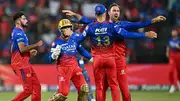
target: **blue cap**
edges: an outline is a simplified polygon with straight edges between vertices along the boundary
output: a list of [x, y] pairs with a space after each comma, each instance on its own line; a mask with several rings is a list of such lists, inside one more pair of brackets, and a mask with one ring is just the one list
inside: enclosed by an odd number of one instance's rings
[[98, 4], [95, 8], [95, 13], [99, 15], [102, 14], [104, 14], [106, 11], [106, 9], [104, 5], [100, 4]]

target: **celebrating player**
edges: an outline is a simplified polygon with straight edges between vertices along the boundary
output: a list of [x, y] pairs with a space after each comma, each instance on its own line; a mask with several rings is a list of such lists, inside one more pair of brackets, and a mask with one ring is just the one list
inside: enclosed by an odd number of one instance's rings
[[[116, 48], [115, 49], [116, 66], [117, 70], [117, 77], [119, 85], [120, 88], [122, 93], [123, 101], [130, 101], [130, 92], [129, 92], [127, 76], [126, 71], [126, 57], [127, 49], [125, 44], [124, 39], [119, 40], [119, 39], [120, 38], [116, 39], [114, 44]], [[166, 20], [167, 19], [163, 16], [159, 16], [150, 20], [142, 22], [133, 22], [123, 21], [119, 21], [120, 15], [120, 6], [115, 3], [114, 3], [109, 7], [108, 11], [109, 17], [110, 18], [109, 21], [115, 23], [121, 27], [127, 30], [140, 28], [143, 27], [150, 25], [153, 23], [154, 23]], [[85, 16], [82, 16], [71, 11], [67, 10], [63, 10], [63, 12], [70, 16], [75, 16], [79, 22], [84, 24], [88, 24], [92, 22], [94, 22], [94, 20], [87, 19]], [[105, 85], [105, 91], [107, 90], [108, 86], [109, 85]]]
[[82, 70], [78, 65], [77, 59], [76, 58], [77, 52], [78, 52], [88, 59], [89, 59], [92, 63], [93, 59], [89, 53], [78, 43], [80, 42], [78, 39], [79, 34], [73, 32], [72, 30], [72, 26], [71, 22], [67, 19], [63, 19], [59, 22], [58, 27], [59, 31], [61, 32], [61, 36], [52, 43], [50, 58], [51, 61], [56, 61], [58, 73], [59, 87], [57, 93], [48, 100], [51, 101], [65, 101], [69, 92], [70, 88], [70, 81], [71, 79], [78, 91], [78, 101], [87, 101], [88, 99], [88, 95], [89, 89], [82, 74]]
[[34, 56], [37, 54], [37, 50], [35, 50], [35, 48], [43, 45], [43, 42], [41, 41], [31, 45], [28, 44], [28, 39], [24, 31], [24, 28], [28, 27], [27, 20], [23, 12], [19, 12], [15, 14], [14, 13], [13, 19], [15, 23], [15, 27], [13, 30], [11, 38], [12, 39], [11, 52], [12, 52], [11, 63], [12, 68], [17, 76], [21, 79], [23, 85], [23, 89], [25, 89], [11, 101], [22, 101], [24, 100], [31, 95], [31, 101], [41, 101], [41, 87], [38, 79], [36, 74], [33, 69], [31, 64], [29, 62], [30, 56]]
[[96, 100], [99, 101], [103, 101], [105, 100], [104, 95], [104, 82], [107, 76], [107, 82], [111, 89], [112, 100], [115, 101], [119, 101], [119, 89], [117, 80], [115, 59], [114, 56], [113, 38], [116, 37], [123, 38], [146, 38], [144, 37], [152, 38], [156, 38], [157, 36], [157, 34], [155, 32], [151, 31], [143, 33], [128, 32], [122, 28], [118, 26], [113, 23], [107, 22], [105, 21], [106, 17], [106, 8], [102, 5], [100, 4], [95, 7], [95, 11], [96, 19], [98, 21], [88, 24], [88, 25], [82, 35], [81, 40], [84, 40], [85, 37], [89, 36], [92, 43], [91, 46], [92, 53], [94, 57], [93, 65], [94, 71], [95, 80], [96, 88]]
[[[170, 94], [174, 93], [176, 89], [177, 86], [180, 92], [180, 81], [179, 83], [180, 79], [180, 39], [178, 35], [178, 31], [175, 29], [173, 29], [171, 33], [172, 37], [169, 41], [168, 44], [167, 48], [166, 55], [169, 59], [169, 61], [171, 65], [172, 66], [170, 70], [169, 77], [171, 85], [171, 87], [169, 91]], [[177, 75], [178, 81], [176, 80], [174, 76], [176, 71], [177, 71]]]

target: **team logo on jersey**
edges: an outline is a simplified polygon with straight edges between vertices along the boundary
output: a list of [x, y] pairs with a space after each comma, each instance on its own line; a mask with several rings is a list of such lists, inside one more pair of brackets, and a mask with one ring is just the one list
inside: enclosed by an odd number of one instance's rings
[[55, 46], [55, 42], [54, 41], [51, 45], [53, 48]]
[[65, 78], [63, 77], [59, 77], [59, 81], [65, 81]]
[[121, 70], [121, 74], [124, 75], [125, 73], [126, 75], [125, 70]]

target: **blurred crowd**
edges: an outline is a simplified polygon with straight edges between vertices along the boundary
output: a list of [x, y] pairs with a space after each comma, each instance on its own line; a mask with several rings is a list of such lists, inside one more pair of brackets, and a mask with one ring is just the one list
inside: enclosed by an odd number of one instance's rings
[[[57, 27], [59, 20], [67, 17], [60, 11], [63, 9], [68, 9], [93, 19], [94, 17], [86, 14], [90, 12], [95, 8], [89, 9], [90, 5], [94, 5], [98, 3], [104, 4], [108, 9], [108, 6], [114, 2], [120, 5], [121, 9], [121, 20], [135, 21], [139, 21], [150, 20], [158, 15], [163, 15], [167, 17], [167, 21], [152, 25], [152, 26], [135, 30], [141, 32], [149, 30], [157, 31], [158, 35], [158, 39], [153, 39], [132, 40], [130, 39], [126, 40], [127, 45], [129, 50], [127, 58], [128, 63], [160, 63], [167, 62], [168, 59], [166, 58], [165, 54], [167, 42], [170, 37], [172, 28], [176, 28], [180, 32], [180, 0], [0, 0], [0, 63], [5, 64], [10, 63], [10, 59], [11, 53], [10, 55], [11, 34], [14, 24], [12, 20], [13, 13], [20, 11], [24, 11], [29, 21], [28, 23], [29, 25], [28, 29], [25, 30], [29, 38], [29, 44], [34, 43], [41, 39], [44, 43], [43, 47], [39, 48], [38, 49], [39, 54], [34, 58], [31, 59], [31, 63], [38, 64], [44, 64], [49, 63], [48, 59], [49, 51], [52, 41], [59, 36], [59, 33]], [[86, 49], [90, 51], [89, 42], [84, 43]]]

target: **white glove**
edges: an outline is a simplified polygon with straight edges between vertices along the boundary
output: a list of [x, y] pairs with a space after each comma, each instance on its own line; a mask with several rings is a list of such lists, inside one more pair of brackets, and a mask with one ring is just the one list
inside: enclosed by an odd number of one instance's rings
[[53, 51], [52, 56], [51, 54], [52, 59], [57, 60], [61, 52], [61, 47], [63, 46], [57, 45], [55, 49]]
[[93, 57], [88, 61], [91, 63], [93, 63]]

